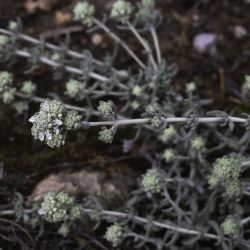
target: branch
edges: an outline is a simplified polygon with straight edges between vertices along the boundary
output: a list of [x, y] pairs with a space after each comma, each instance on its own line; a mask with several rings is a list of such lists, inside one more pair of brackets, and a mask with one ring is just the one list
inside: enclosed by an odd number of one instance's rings
[[98, 20], [94, 18], [94, 23], [100, 28], [106, 32], [112, 39], [123, 47], [127, 52], [138, 64], [143, 70], [144, 68], [145, 70], [146, 66], [137, 56], [125, 42], [113, 32], [104, 24]]

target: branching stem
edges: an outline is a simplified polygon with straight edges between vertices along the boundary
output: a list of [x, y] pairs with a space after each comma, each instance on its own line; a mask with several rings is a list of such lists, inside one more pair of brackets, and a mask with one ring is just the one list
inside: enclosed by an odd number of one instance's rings
[[113, 32], [103, 23], [98, 20], [94, 18], [94, 23], [100, 28], [108, 34], [114, 41], [122, 46], [127, 52], [138, 64], [141, 68], [145, 69], [146, 67], [146, 66], [137, 56], [125, 42]]
[[149, 57], [149, 59], [155, 71], [157, 68], [157, 66], [155, 60], [153, 56], [152, 50], [148, 44], [145, 40], [131, 23], [129, 21], [126, 23], [131, 31], [138, 40], [143, 47], [146, 51]]

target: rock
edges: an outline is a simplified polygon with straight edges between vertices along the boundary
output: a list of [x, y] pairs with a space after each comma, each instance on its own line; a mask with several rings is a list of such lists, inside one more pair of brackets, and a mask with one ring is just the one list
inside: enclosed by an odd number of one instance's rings
[[82, 170], [78, 172], [70, 173], [63, 171], [56, 174], [52, 174], [43, 180], [39, 183], [37, 185], [29, 197], [28, 202], [36, 202], [41, 201], [46, 193], [51, 192], [58, 192], [63, 191], [67, 193], [72, 196], [83, 195], [95, 195], [102, 196], [108, 199], [117, 198], [123, 198], [128, 195], [130, 190], [134, 187], [136, 183], [137, 175], [125, 165], [120, 165], [119, 163], [119, 168], [103, 168], [99, 170], [94, 170], [90, 169], [86, 170]]

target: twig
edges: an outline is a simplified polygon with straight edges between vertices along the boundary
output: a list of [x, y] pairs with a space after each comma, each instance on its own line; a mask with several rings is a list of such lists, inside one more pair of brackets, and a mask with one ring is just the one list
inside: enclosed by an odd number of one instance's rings
[[154, 69], [155, 69], [156, 71], [157, 67], [155, 60], [153, 56], [152, 51], [148, 44], [146, 43], [144, 39], [135, 28], [128, 20], [127, 24], [129, 28], [134, 35], [138, 40], [139, 41], [146, 51], [149, 57], [149, 59], [152, 64]]
[[96, 25], [107, 33], [112, 39], [123, 47], [127, 52], [138, 64], [141, 68], [145, 69], [146, 67], [146, 66], [137, 56], [125, 42], [113, 32], [104, 24], [98, 20], [94, 18], [93, 20]]
[[[39, 59], [39, 61], [45, 64], [53, 67], [57, 67], [61, 65], [48, 58], [43, 56], [42, 55]], [[68, 72], [73, 73], [78, 75], [82, 75], [83, 74], [82, 70], [79, 69], [71, 66], [65, 66], [64, 69]], [[93, 72], [90, 72], [89, 75], [91, 77], [102, 82], [106, 82], [109, 80], [108, 78]], [[20, 50], [18, 50], [15, 52], [17, 56], [18, 56], [26, 58], [31, 58], [32, 56], [32, 54], [26, 51]], [[124, 84], [117, 82], [117, 86], [125, 90], [126, 89], [127, 91], [127, 88]]]
[[[104, 126], [111, 125], [109, 126], [118, 125], [116, 126], [123, 125], [144, 124], [145, 124], [149, 123], [151, 119], [149, 118], [140, 118], [138, 119], [128, 119], [113, 121], [90, 122], [83, 122], [84, 127], [85, 126], [92, 127], [100, 126]], [[201, 124], [212, 123], [218, 123], [223, 122], [225, 118], [223, 117], [200, 117], [198, 118], [197, 119], [197, 123]], [[171, 117], [169, 118], [162, 118], [162, 122], [163, 121], [167, 123], [185, 123], [191, 120], [189, 119], [191, 118], [179, 117]], [[247, 119], [236, 117], [229, 116], [228, 119], [236, 123], [246, 123]]]
[[[220, 240], [219, 236], [209, 233], [202, 233], [199, 231], [191, 229], [189, 229], [181, 227], [166, 223], [156, 221], [152, 221], [138, 216], [133, 216], [132, 219], [133, 221], [138, 223], [141, 224], [147, 224], [154, 225], [154, 226], [170, 230], [184, 234], [193, 235], [195, 235], [209, 239]], [[106, 210], [102, 210], [101, 212], [103, 216], [111, 216], [120, 218], [124, 219], [131, 218], [129, 214], [121, 212], [112, 211]], [[7, 210], [3, 211], [0, 211], [0, 216], [11, 216], [15, 214], [14, 210]], [[96, 210], [92, 209], [83, 208], [83, 210], [86, 214], [90, 214], [94, 212]], [[29, 214], [33, 212], [33, 210], [31, 209], [27, 209], [23, 211]]]
[[155, 49], [156, 51], [158, 64], [161, 64], [162, 58], [161, 51], [159, 43], [158, 36], [157, 36], [155, 28], [152, 26], [150, 26], [150, 32], [152, 36], [154, 43]]
[[[40, 40], [24, 34], [20, 33], [18, 33], [17, 36], [17, 38], [19, 38], [23, 40], [31, 43], [37, 45], [41, 43], [41, 41]], [[86, 59], [86, 57], [84, 54], [68, 49], [67, 48], [66, 53], [69, 55], [76, 58], [81, 59]], [[50, 49], [53, 50], [57, 51], [61, 51], [63, 49], [59, 46], [57, 46], [51, 43], [45, 42], [45, 47]], [[0, 33], [7, 35], [13, 35], [14, 33], [10, 31], [0, 28]], [[93, 62], [97, 65], [103, 67], [104, 65], [104, 63], [98, 60], [94, 59], [93, 58]]]

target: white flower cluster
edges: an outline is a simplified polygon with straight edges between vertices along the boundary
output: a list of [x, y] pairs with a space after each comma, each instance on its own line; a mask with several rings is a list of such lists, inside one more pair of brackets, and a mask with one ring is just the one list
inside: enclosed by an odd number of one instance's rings
[[74, 13], [74, 19], [78, 21], [81, 21], [84, 25], [89, 26], [91, 26], [93, 23], [93, 19], [95, 11], [95, 7], [92, 5], [86, 2], [78, 2], [73, 11]]
[[110, 242], [114, 248], [115, 247], [116, 247], [120, 245], [123, 239], [123, 234], [124, 236], [123, 230], [121, 226], [117, 224], [114, 224], [110, 226], [107, 230], [105, 236], [106, 240]]
[[81, 123], [80, 122], [82, 118], [77, 112], [73, 111], [67, 111], [62, 103], [58, 101], [54, 100], [50, 100], [48, 99], [40, 105], [40, 111], [31, 117], [29, 120], [33, 124], [31, 132], [35, 139], [40, 139], [38, 140], [43, 141], [52, 148], [57, 148], [64, 145], [67, 133], [67, 130], [74, 130], [80, 127]]
[[81, 206], [79, 205], [75, 205], [74, 202], [73, 198], [68, 196], [69, 195], [63, 192], [55, 193], [56, 192], [51, 192], [47, 194], [46, 195], [40, 209], [39, 209], [38, 213], [41, 215], [49, 222], [57, 223], [58, 222], [69, 220], [73, 221], [80, 218], [82, 214], [83, 211]]
[[72, 79], [66, 83], [66, 89], [65, 94], [71, 97], [71, 98], [75, 98], [77, 101], [81, 101], [84, 97], [84, 84], [82, 82]]
[[25, 94], [28, 97], [30, 97], [34, 95], [36, 91], [36, 89], [37, 89], [35, 84], [31, 81], [24, 81], [22, 84], [21, 90], [20, 88], [21, 93]]
[[14, 101], [16, 92], [17, 91], [15, 87], [13, 87], [13, 78], [12, 74], [9, 73], [5, 71], [1, 72], [0, 73], [0, 97], [5, 104], [9, 104]]
[[124, 0], [118, 0], [113, 6], [111, 13], [111, 17], [121, 22], [125, 22], [129, 20], [130, 16], [133, 11], [134, 8], [133, 8], [132, 4]]
[[163, 183], [164, 185], [164, 180], [162, 176], [157, 169], [149, 169], [143, 177], [142, 181], [141, 183], [143, 188], [146, 192], [153, 193], [159, 193], [162, 191]]

